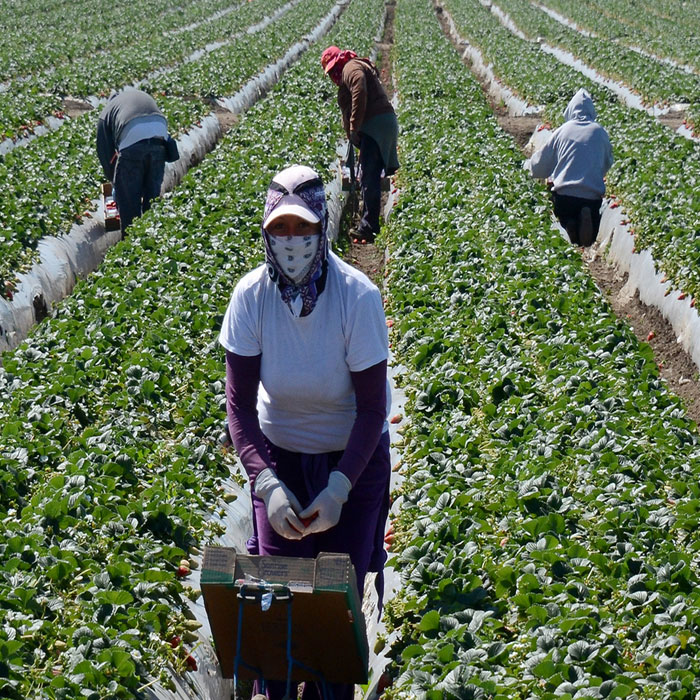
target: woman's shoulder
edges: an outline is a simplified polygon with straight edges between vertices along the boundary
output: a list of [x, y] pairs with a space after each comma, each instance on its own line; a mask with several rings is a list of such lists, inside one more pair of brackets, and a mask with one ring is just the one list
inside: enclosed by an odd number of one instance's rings
[[242, 276], [235, 285], [237, 289], [248, 289], [266, 281], [269, 277], [266, 264], [262, 264], [257, 267], [249, 271]]
[[246, 273], [236, 282], [232, 294], [232, 299], [238, 299], [258, 296], [263, 292], [266, 285], [269, 280], [266, 265], [262, 264]]

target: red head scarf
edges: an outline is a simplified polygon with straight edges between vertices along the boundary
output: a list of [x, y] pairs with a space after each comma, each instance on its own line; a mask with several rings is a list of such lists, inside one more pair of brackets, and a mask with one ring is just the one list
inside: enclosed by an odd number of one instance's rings
[[337, 46], [331, 46], [323, 51], [321, 58], [321, 63], [325, 73], [327, 73], [336, 84], [339, 82], [343, 67], [352, 59], [357, 58], [357, 54], [350, 50], [341, 51]]

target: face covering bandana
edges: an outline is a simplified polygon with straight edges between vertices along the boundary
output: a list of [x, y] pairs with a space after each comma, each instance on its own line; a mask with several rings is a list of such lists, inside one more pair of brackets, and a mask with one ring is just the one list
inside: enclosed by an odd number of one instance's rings
[[[328, 218], [324, 185], [318, 174], [310, 168], [299, 164], [285, 169], [276, 175], [268, 189], [264, 211], [263, 222], [267, 221], [271, 213], [279, 206], [284, 206], [290, 195], [300, 198], [306, 208], [312, 212], [321, 223], [321, 232], [310, 237], [317, 239], [311, 243], [315, 252], [311, 258], [311, 264], [305, 272], [299, 271], [301, 278], [299, 282], [292, 281], [285, 268], [290, 261], [284, 259], [284, 254], [273, 254], [272, 236], [268, 234], [263, 226], [261, 230], [265, 249], [267, 269], [270, 278], [279, 290], [283, 301], [295, 317], [304, 317], [312, 312], [325, 285], [326, 260], [328, 252], [328, 240], [326, 234]], [[284, 243], [288, 242], [287, 238], [279, 237]], [[287, 255], [293, 255], [295, 251], [290, 251]], [[296, 268], [293, 275], [297, 276]]]
[[269, 236], [271, 251], [279, 267], [287, 278], [295, 284], [299, 284], [308, 274], [313, 263], [320, 244], [320, 233], [307, 236]]

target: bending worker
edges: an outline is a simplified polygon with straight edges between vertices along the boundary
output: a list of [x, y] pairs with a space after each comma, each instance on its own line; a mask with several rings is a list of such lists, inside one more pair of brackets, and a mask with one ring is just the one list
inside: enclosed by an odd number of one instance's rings
[[169, 139], [166, 119], [151, 96], [143, 91], [128, 88], [110, 97], [100, 115], [97, 127], [97, 153], [106, 178], [113, 184], [113, 194], [119, 210], [122, 235], [134, 219], [150, 208], [151, 201], [159, 195], [164, 175], [165, 162], [177, 159], [171, 151], [169, 158], [166, 153], [166, 145]]
[[523, 165], [534, 177], [545, 179], [551, 177], [553, 181], [552, 193], [555, 214], [575, 245], [589, 246], [596, 240], [600, 226], [602, 199], [605, 193], [604, 176], [613, 163], [612, 147], [606, 130], [596, 122], [596, 111], [590, 94], [582, 88], [574, 96], [564, 112], [565, 123], [553, 132], [548, 142]]
[[[389, 504], [390, 456], [389, 452], [387, 367], [388, 339], [381, 295], [367, 277], [330, 252], [326, 229], [328, 219], [324, 185], [313, 169], [297, 164], [278, 173], [269, 185], [261, 227], [266, 262], [242, 277], [235, 286], [218, 339], [226, 351], [226, 390], [228, 419], [232, 440], [251, 483], [254, 533], [246, 545], [251, 554], [312, 558], [324, 551], [350, 554], [361, 596], [367, 571], [377, 571], [379, 588], [386, 555], [382, 545]], [[353, 700], [353, 685], [333, 685], [334, 700]], [[269, 682], [269, 700], [282, 700], [285, 683]], [[315, 683], [306, 683], [303, 699], [321, 698]]]
[[352, 144], [360, 149], [359, 161], [361, 172], [360, 183], [363, 200], [363, 210], [358, 232], [358, 240], [371, 243], [379, 232], [379, 224], [381, 200], [381, 175], [383, 170], [386, 176], [392, 175], [399, 167], [397, 152], [398, 126], [396, 115], [379, 78], [378, 70], [368, 58], [360, 58], [352, 51], [341, 51], [337, 46], [330, 46], [322, 53], [321, 62], [325, 72], [338, 87], [338, 100], [346, 133]]

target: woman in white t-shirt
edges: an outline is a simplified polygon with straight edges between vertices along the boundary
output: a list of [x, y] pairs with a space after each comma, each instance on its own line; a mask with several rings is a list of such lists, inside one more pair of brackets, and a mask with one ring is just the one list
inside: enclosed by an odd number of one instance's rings
[[[323, 182], [312, 169], [297, 164], [276, 175], [268, 190], [261, 230], [267, 262], [244, 276], [236, 286], [224, 318], [219, 340], [227, 352], [227, 407], [231, 437], [250, 480], [254, 514], [254, 533], [247, 545], [252, 554], [314, 557], [321, 551], [348, 553], [355, 567], [360, 594], [367, 571], [376, 571], [381, 600], [384, 528], [389, 506], [390, 461], [389, 457], [387, 364], [388, 352], [387, 328], [380, 293], [367, 277], [330, 252], [326, 231], [328, 217]], [[334, 699], [352, 698], [353, 687], [334, 686]], [[269, 684], [269, 698], [283, 697], [285, 684]], [[320, 691], [307, 682], [303, 698], [319, 697]]]

